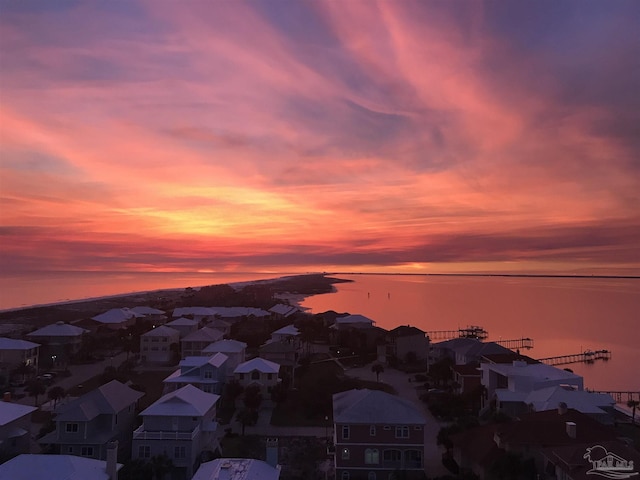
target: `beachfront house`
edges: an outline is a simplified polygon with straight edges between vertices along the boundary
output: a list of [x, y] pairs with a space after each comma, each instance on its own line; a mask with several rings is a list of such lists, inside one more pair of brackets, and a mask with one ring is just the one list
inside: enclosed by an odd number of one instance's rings
[[293, 345], [297, 350], [300, 345], [300, 333], [298, 329], [293, 325], [288, 325], [271, 333], [271, 336], [269, 342], [278, 342], [289, 343]]
[[335, 322], [332, 328], [339, 331], [354, 327], [358, 328], [373, 327], [375, 323], [372, 319], [359, 314], [355, 314], [353, 315], [349, 315], [336, 317]]
[[277, 304], [269, 309], [269, 311], [274, 319], [282, 319], [287, 318], [299, 312], [300, 311], [298, 307], [285, 304]]
[[39, 440], [39, 444], [52, 446], [57, 453], [75, 455], [97, 459], [107, 459], [107, 443], [117, 440], [121, 451], [128, 451], [129, 446], [136, 415], [137, 402], [144, 394], [117, 381], [113, 380], [79, 397], [57, 407], [55, 419], [56, 427], [54, 431], [46, 435]]
[[224, 334], [221, 331], [208, 327], [204, 327], [191, 333], [181, 339], [181, 353], [183, 359], [190, 356], [202, 356], [205, 348], [211, 344], [222, 339]]
[[340, 480], [377, 479], [387, 480], [397, 471], [403, 471], [409, 479], [414, 475], [421, 479], [424, 474], [424, 459], [425, 417], [415, 405], [406, 399], [377, 390], [360, 389], [341, 392], [333, 395], [333, 409], [335, 456], [335, 478]]
[[33, 368], [35, 373], [38, 368], [38, 361], [40, 344], [24, 340], [1, 337], [0, 340], [0, 373], [7, 378], [13, 370], [22, 365], [27, 365]]
[[143, 317], [126, 307], [124, 308], [114, 308], [91, 318], [100, 325], [111, 330], [123, 329], [134, 325], [138, 317]]
[[152, 457], [164, 454], [170, 459], [176, 469], [180, 470], [184, 478], [190, 479], [199, 466], [202, 452], [214, 452], [219, 449], [216, 438], [216, 405], [220, 397], [214, 394], [206, 393], [191, 385], [187, 385], [162, 397], [140, 413], [144, 422], [133, 434], [132, 459], [148, 462]]
[[31, 414], [38, 408], [4, 401], [0, 401], [0, 458], [8, 458], [23, 453], [30, 453], [30, 442]]
[[[403, 325], [390, 330], [385, 337], [386, 344], [378, 346], [378, 350], [383, 349], [386, 357], [394, 357], [403, 362], [426, 362], [429, 350], [429, 338], [425, 332], [416, 327], [408, 325]], [[377, 355], [380, 356], [380, 350]]]
[[224, 353], [228, 358], [226, 364], [227, 375], [233, 377], [233, 372], [238, 365], [246, 361], [246, 351], [247, 345], [246, 343], [231, 339], [223, 339], [208, 345], [202, 352], [203, 356], [211, 356], [217, 353]]
[[143, 363], [163, 365], [174, 364], [180, 343], [180, 332], [168, 326], [161, 325], [145, 333], [140, 336], [140, 358]]
[[88, 331], [88, 330], [59, 321], [54, 324], [48, 325], [26, 335], [30, 340], [41, 344], [40, 351], [40, 358], [45, 359], [52, 364], [61, 363], [66, 363], [81, 348], [83, 337]]
[[221, 394], [227, 377], [227, 367], [228, 357], [222, 353], [216, 353], [209, 357], [202, 356], [194, 357], [188, 357], [181, 361], [177, 370], [163, 380], [164, 386], [164, 393], [169, 393], [187, 385], [192, 385], [207, 393]]
[[280, 380], [279, 377], [280, 365], [262, 358], [257, 357], [246, 362], [242, 363], [235, 368], [234, 375], [243, 388], [245, 388], [251, 385], [257, 385], [260, 389], [263, 399], [269, 401], [271, 391]]

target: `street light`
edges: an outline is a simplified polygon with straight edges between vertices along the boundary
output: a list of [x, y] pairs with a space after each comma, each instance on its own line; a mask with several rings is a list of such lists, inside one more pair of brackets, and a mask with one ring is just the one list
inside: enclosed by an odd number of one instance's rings
[[52, 366], [55, 366], [57, 356], [56, 355], [52, 355], [51, 357], [52, 361]]

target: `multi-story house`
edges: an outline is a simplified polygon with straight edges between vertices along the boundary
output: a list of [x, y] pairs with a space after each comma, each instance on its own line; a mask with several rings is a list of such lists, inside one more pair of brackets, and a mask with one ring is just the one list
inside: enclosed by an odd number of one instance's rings
[[212, 343], [222, 339], [223, 335], [221, 331], [212, 328], [204, 327], [191, 333], [181, 339], [181, 353], [183, 359], [190, 356], [203, 356], [203, 350]]
[[216, 414], [216, 404], [220, 397], [214, 394], [206, 393], [190, 384], [173, 392], [168, 393], [140, 413], [144, 423], [133, 433], [132, 458], [148, 461], [151, 457], [164, 454], [168, 457], [184, 478], [190, 479], [200, 464], [203, 451], [215, 451], [218, 447], [216, 436], [217, 424], [215, 420]]
[[246, 351], [247, 345], [246, 343], [231, 339], [224, 339], [213, 343], [206, 347], [202, 352], [204, 356], [211, 356], [217, 353], [224, 353], [228, 358], [226, 365], [227, 373], [228, 375], [233, 376], [233, 372], [238, 365], [246, 361]]
[[145, 363], [162, 364], [166, 365], [175, 362], [174, 358], [180, 343], [180, 332], [168, 326], [159, 326], [145, 333], [140, 336], [140, 351], [141, 361]]
[[86, 394], [56, 408], [55, 430], [40, 439], [39, 444], [52, 446], [57, 453], [75, 455], [102, 460], [106, 459], [108, 443], [117, 440], [121, 451], [128, 451], [136, 414], [137, 402], [144, 394], [114, 380]]
[[425, 332], [416, 327], [408, 325], [403, 325], [390, 330], [386, 335], [386, 354], [394, 357], [402, 361], [426, 361], [429, 349], [429, 338]]
[[280, 341], [271, 341], [259, 347], [259, 357], [281, 365], [281, 372], [284, 372], [292, 378], [294, 369], [297, 363], [298, 356], [298, 352], [295, 345], [293, 343]]
[[421, 411], [410, 401], [381, 391], [363, 389], [341, 392], [333, 395], [333, 408], [336, 480], [386, 480], [399, 469], [406, 473], [407, 478], [422, 478], [424, 474], [424, 460], [425, 418]]
[[191, 333], [197, 330], [199, 325], [199, 322], [195, 320], [186, 318], [185, 317], [181, 317], [165, 324], [165, 326], [169, 327], [176, 330], [180, 333], [180, 338], [184, 338]]
[[276, 384], [280, 381], [279, 377], [280, 365], [276, 363], [257, 357], [241, 364], [234, 370], [234, 375], [241, 385], [246, 388], [251, 385], [256, 385], [260, 387], [261, 393], [264, 400], [269, 399], [271, 391]]
[[82, 344], [83, 336], [89, 330], [59, 321], [54, 324], [48, 325], [28, 334], [27, 337], [31, 340], [40, 344], [40, 357], [48, 360], [52, 358], [52, 363], [67, 362], [71, 356], [78, 352]]
[[139, 314], [127, 308], [116, 308], [92, 317], [92, 320], [96, 321], [99, 325], [112, 330], [116, 330], [129, 327], [135, 324], [137, 318], [144, 316]]
[[29, 453], [30, 449], [30, 439], [31, 413], [38, 408], [2, 401], [0, 403], [0, 456], [7, 458], [18, 454]]
[[269, 342], [277, 342], [290, 343], [299, 349], [300, 343], [300, 333], [298, 329], [293, 325], [288, 325], [271, 333], [271, 336]]
[[34, 343], [29, 341], [16, 339], [4, 338], [0, 338], [0, 373], [6, 376], [17, 367], [24, 364], [33, 368], [37, 372], [39, 351], [40, 344]]
[[227, 378], [227, 364], [228, 358], [225, 354], [217, 353], [209, 357], [188, 357], [180, 362], [179, 367], [176, 371], [163, 380], [164, 386], [164, 393], [168, 393], [174, 391], [187, 385], [192, 385], [207, 393], [221, 394], [225, 382]]

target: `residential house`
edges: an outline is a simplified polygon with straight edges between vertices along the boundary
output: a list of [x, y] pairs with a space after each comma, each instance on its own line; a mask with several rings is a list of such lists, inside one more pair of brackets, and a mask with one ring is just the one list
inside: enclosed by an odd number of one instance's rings
[[461, 394], [470, 393], [477, 389], [481, 386], [481, 371], [478, 364], [468, 364], [464, 365], [453, 365], [451, 369], [453, 373], [453, 381], [454, 393]]
[[153, 322], [154, 326], [164, 324], [167, 320], [167, 316], [165, 311], [147, 306], [137, 306], [130, 309], [133, 312], [138, 316], [150, 321]]
[[424, 478], [424, 445], [426, 420], [421, 411], [411, 401], [377, 390], [360, 389], [341, 392], [333, 395], [333, 409], [335, 456], [335, 472], [337, 480], [386, 480], [395, 472], [400, 470], [406, 473], [406, 478]]
[[297, 363], [298, 356], [298, 352], [295, 345], [289, 342], [271, 341], [259, 347], [259, 357], [272, 362], [279, 364], [282, 372], [286, 372], [292, 379], [294, 369]]
[[482, 400], [482, 409], [486, 410], [493, 407], [497, 410], [512, 416], [521, 413], [522, 404], [530, 392], [548, 387], [559, 386], [570, 387], [575, 390], [583, 390], [583, 378], [571, 372], [540, 363], [530, 364], [520, 359], [509, 364], [499, 364], [481, 363], [481, 382], [487, 391]]
[[214, 310], [210, 308], [206, 307], [199, 307], [183, 307], [175, 308], [173, 312], [173, 318], [188, 317], [192, 317], [196, 322], [201, 323], [205, 323], [213, 319], [215, 314]]
[[216, 438], [216, 405], [219, 399], [219, 395], [207, 393], [191, 385], [187, 385], [177, 390], [166, 394], [139, 414], [143, 417], [143, 424], [133, 433], [132, 459], [147, 461], [154, 456], [165, 454], [180, 472], [177, 478], [191, 478], [200, 464], [203, 452], [212, 452], [219, 448]]
[[544, 449], [588, 443], [593, 445], [616, 439], [617, 434], [614, 430], [585, 415], [561, 405], [556, 409], [524, 415], [519, 420], [507, 423], [485, 425], [451, 436], [453, 447], [453, 458], [462, 471], [471, 471], [482, 479], [489, 478], [493, 465], [508, 453], [520, 456], [527, 465], [528, 470], [542, 474], [545, 470]]
[[260, 387], [263, 399], [268, 401], [272, 388], [280, 381], [279, 378], [280, 365], [262, 358], [257, 357], [238, 365], [234, 371], [234, 375], [241, 385], [246, 388], [251, 385], [256, 385]]
[[36, 330], [26, 335], [29, 339], [40, 344], [40, 356], [44, 359], [54, 359], [53, 363], [60, 362], [67, 362], [71, 356], [78, 352], [82, 344], [83, 336], [88, 330], [59, 321]]
[[300, 311], [298, 307], [285, 304], [277, 304], [272, 307], [268, 310], [272, 314], [272, 318], [279, 319], [287, 318], [299, 312]]
[[342, 330], [346, 328], [352, 327], [356, 324], [360, 324], [360, 326], [367, 327], [373, 327], [375, 323], [372, 319], [359, 314], [352, 315], [348, 315], [340, 317], [336, 317], [335, 322], [332, 328], [338, 330]]
[[522, 406], [522, 413], [529, 412], [536, 412], [550, 410], [555, 408], [562, 403], [570, 408], [587, 415], [603, 424], [610, 425], [614, 425], [615, 407], [616, 403], [612, 396], [608, 394], [599, 393], [570, 389], [559, 386], [554, 386], [535, 390], [529, 393], [524, 400]]
[[211, 356], [217, 353], [224, 353], [228, 358], [226, 365], [227, 374], [233, 378], [233, 372], [238, 365], [246, 361], [246, 351], [247, 345], [246, 343], [231, 339], [224, 339], [213, 343], [206, 347], [202, 352], [203, 356]]
[[220, 458], [215, 460], [201, 464], [192, 480], [278, 480], [280, 477], [280, 466], [275, 467], [261, 460], [242, 458]]
[[271, 333], [271, 337], [269, 342], [274, 342], [291, 343], [297, 350], [300, 346], [300, 342], [301, 342], [299, 330], [293, 325], [288, 325]]
[[233, 322], [242, 318], [250, 318], [248, 317], [262, 318], [269, 317], [270, 313], [262, 309], [251, 307], [211, 307], [215, 317], [229, 320]]
[[230, 335], [231, 331], [231, 327], [232, 323], [228, 321], [216, 318], [207, 323], [206, 326], [220, 331], [226, 336]]
[[196, 357], [188, 357], [180, 362], [179, 367], [176, 371], [163, 380], [164, 386], [164, 393], [168, 393], [174, 391], [187, 385], [192, 385], [207, 393], [221, 394], [225, 382], [227, 378], [227, 365], [228, 357], [222, 353], [216, 353], [209, 357], [202, 356]]
[[437, 359], [448, 357], [454, 360], [455, 364], [460, 365], [479, 362], [483, 356], [497, 354], [513, 354], [513, 351], [494, 342], [484, 342], [478, 339], [462, 337], [463, 338], [456, 338], [441, 342], [435, 343], [431, 346], [433, 356]]
[[401, 361], [418, 362], [426, 362], [429, 350], [429, 338], [425, 332], [416, 327], [408, 325], [403, 325], [390, 330], [386, 335], [386, 344], [379, 347], [384, 349], [385, 355], [397, 358]]
[[203, 350], [212, 343], [222, 339], [223, 335], [221, 331], [208, 327], [204, 327], [191, 333], [181, 339], [181, 354], [183, 359], [189, 356], [203, 356]]
[[40, 344], [29, 341], [2, 337], [0, 340], [0, 373], [7, 376], [16, 368], [24, 364], [33, 367], [36, 372], [38, 368], [38, 361]]
[[117, 445], [111, 446], [107, 461], [98, 460], [71, 455], [21, 454], [0, 465], [0, 478], [9, 480], [117, 480], [117, 472], [122, 468], [122, 464], [117, 463]]
[[117, 308], [108, 310], [108, 311], [92, 317], [92, 320], [105, 327], [112, 330], [116, 330], [129, 327], [135, 324], [137, 318], [142, 316], [125, 307], [126, 308]]
[[0, 456], [6, 458], [23, 453], [29, 453], [30, 449], [30, 443], [31, 413], [37, 410], [38, 408], [19, 404], [4, 401], [0, 401]]
[[136, 414], [137, 402], [144, 394], [129, 387], [117, 381], [113, 380], [77, 398], [57, 407], [55, 419], [56, 427], [54, 431], [42, 437], [39, 441], [42, 445], [51, 445], [59, 453], [106, 460], [108, 443], [117, 440], [121, 450], [128, 450]]
[[195, 320], [181, 317], [165, 324], [165, 326], [173, 329], [178, 331], [180, 335], [180, 338], [184, 338], [191, 333], [197, 330], [199, 326], [199, 322]]
[[168, 365], [174, 363], [180, 344], [180, 332], [168, 326], [161, 325], [145, 333], [140, 336], [140, 358], [143, 363]]

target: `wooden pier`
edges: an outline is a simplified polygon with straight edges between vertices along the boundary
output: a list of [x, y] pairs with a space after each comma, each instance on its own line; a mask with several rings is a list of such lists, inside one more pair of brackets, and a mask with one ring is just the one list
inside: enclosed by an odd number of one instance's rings
[[534, 344], [533, 339], [527, 337], [527, 338], [524, 337], [519, 339], [500, 340], [496, 340], [492, 342], [513, 350], [520, 349], [529, 349], [533, 348]]
[[607, 350], [598, 350], [594, 351], [588, 350], [581, 353], [557, 356], [538, 359], [541, 362], [551, 366], [575, 363], [591, 363], [597, 360], [609, 360], [611, 357], [611, 351]]
[[484, 340], [488, 337], [488, 333], [482, 326], [469, 326], [467, 327], [454, 330], [429, 331], [425, 332], [431, 340], [447, 340], [457, 338], [471, 338], [480, 340]]
[[613, 397], [616, 403], [625, 403], [629, 401], [640, 401], [640, 392], [636, 391], [599, 391], [595, 390], [585, 389], [587, 391], [592, 393], [607, 394]]

